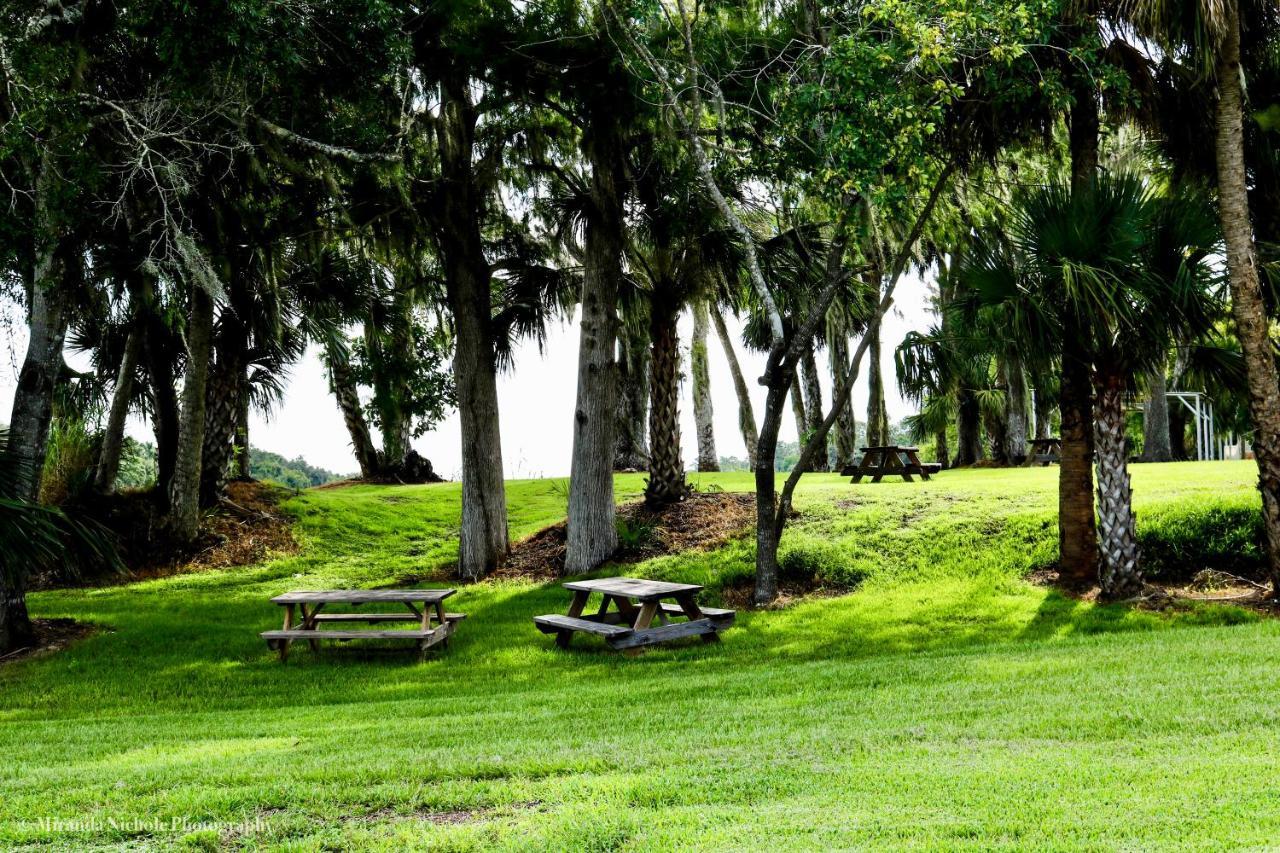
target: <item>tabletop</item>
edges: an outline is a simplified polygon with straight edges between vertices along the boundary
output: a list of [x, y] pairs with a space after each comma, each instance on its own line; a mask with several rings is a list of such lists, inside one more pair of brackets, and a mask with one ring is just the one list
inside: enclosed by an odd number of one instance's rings
[[625, 596], [642, 601], [653, 600], [699, 592], [704, 588], [698, 585], [665, 582], [623, 577], [568, 582], [562, 585], [572, 591], [597, 592], [609, 595]]
[[376, 590], [291, 591], [275, 597], [270, 600], [278, 604], [318, 604], [339, 603], [358, 604], [378, 602], [412, 602], [437, 603], [454, 594], [456, 589], [382, 589]]

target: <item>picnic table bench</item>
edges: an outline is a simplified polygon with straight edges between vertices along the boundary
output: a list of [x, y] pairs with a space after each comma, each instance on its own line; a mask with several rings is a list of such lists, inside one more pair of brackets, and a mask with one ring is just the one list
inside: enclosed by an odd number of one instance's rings
[[[635, 654], [641, 647], [684, 637], [700, 636], [703, 642], [716, 642], [720, 631], [734, 623], [735, 611], [698, 607], [696, 596], [703, 586], [621, 577], [567, 582], [563, 586], [574, 593], [567, 615], [551, 614], [534, 617], [535, 625], [545, 634], [556, 634], [556, 645], [567, 648], [575, 631], [600, 635], [611, 648]], [[604, 597], [597, 612], [583, 615], [592, 592], [599, 592]], [[685, 621], [671, 621], [672, 616]], [[660, 625], [652, 626], [656, 618]]]
[[[457, 622], [465, 618], [465, 614], [444, 612], [443, 601], [456, 593], [455, 589], [410, 589], [406, 590], [353, 590], [293, 591], [271, 598], [272, 602], [285, 608], [282, 629], [262, 632], [261, 636], [271, 648], [278, 651], [282, 662], [286, 660], [291, 642], [306, 640], [314, 652], [320, 640], [401, 639], [415, 641], [424, 657], [427, 649], [438, 644], [445, 646]], [[318, 627], [329, 623], [354, 623], [416, 622], [416, 627], [408, 630], [358, 629], [331, 629]], [[407, 609], [397, 612], [320, 612], [331, 603], [359, 607], [366, 604], [402, 605]]]
[[888, 445], [888, 446], [861, 447], [862, 456], [860, 461], [854, 465], [847, 466], [840, 472], [844, 476], [852, 476], [851, 483], [859, 483], [864, 476], [873, 476], [872, 482], [880, 482], [885, 475], [899, 474], [906, 482], [913, 482], [913, 474], [918, 475], [924, 480], [929, 480], [931, 474], [936, 474], [942, 469], [939, 463], [921, 463], [918, 457], [918, 447], [908, 446]]
[[1032, 451], [1025, 464], [1030, 465], [1038, 464], [1042, 466], [1047, 466], [1053, 463], [1060, 463], [1062, 444], [1061, 438], [1053, 437], [1040, 439], [1034, 439], [1030, 441]]

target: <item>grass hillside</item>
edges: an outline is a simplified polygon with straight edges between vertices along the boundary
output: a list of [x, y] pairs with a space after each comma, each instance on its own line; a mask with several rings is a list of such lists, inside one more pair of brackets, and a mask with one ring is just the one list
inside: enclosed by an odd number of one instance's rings
[[[315, 656], [301, 643], [283, 667], [256, 634], [279, 625], [280, 613], [266, 599], [287, 589], [437, 584], [456, 552], [458, 484], [312, 490], [289, 502], [302, 552], [261, 565], [97, 589], [43, 592], [30, 600], [34, 616], [87, 619], [102, 630], [63, 652], [0, 667], [0, 848], [209, 847], [288, 849], [817, 849], [894, 846], [991, 849], [1128, 847], [1272, 846], [1279, 834], [1280, 625], [1240, 609], [1211, 605], [1171, 614], [1089, 605], [1023, 579], [1054, 559], [1056, 468], [947, 472], [929, 483], [850, 484], [835, 475], [807, 475], [796, 498], [801, 514], [784, 538], [784, 569], [856, 588], [850, 595], [811, 597], [779, 611], [742, 613], [721, 644], [658, 648], [627, 659], [585, 639], [564, 652], [532, 627], [532, 615], [564, 610], [569, 596], [557, 585], [511, 580], [462, 587], [449, 608], [470, 614], [445, 651], [420, 664], [414, 651], [371, 653], [327, 645]], [[1250, 462], [1134, 466], [1135, 497], [1144, 545], [1166, 571], [1195, 564], [1237, 567], [1255, 559], [1256, 469]], [[621, 572], [707, 584], [706, 604], [751, 574], [752, 546], [743, 540], [718, 550], [657, 558]], [[564, 481], [510, 482], [512, 535], [520, 538], [564, 517]], [[701, 488], [750, 489], [749, 474], [696, 476]], [[638, 498], [642, 477], [619, 476], [619, 499]]]

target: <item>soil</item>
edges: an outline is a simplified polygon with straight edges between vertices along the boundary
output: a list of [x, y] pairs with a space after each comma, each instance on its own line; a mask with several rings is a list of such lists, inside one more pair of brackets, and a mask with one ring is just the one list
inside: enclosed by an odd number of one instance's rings
[[[622, 533], [620, 547], [610, 559], [618, 563], [633, 563], [659, 556], [693, 550], [712, 550], [748, 533], [753, 529], [755, 518], [755, 498], [753, 494], [721, 492], [698, 492], [682, 501], [660, 509], [649, 508], [641, 501], [625, 504], [618, 508], [617, 516]], [[567, 524], [561, 522], [539, 531], [514, 545], [503, 568], [492, 576], [503, 578], [516, 577], [547, 580], [560, 576], [564, 565], [567, 537]]]
[[35, 645], [19, 648], [0, 657], [0, 666], [13, 662], [59, 651], [98, 630], [93, 626], [68, 618], [56, 618], [52, 619], [32, 619], [35, 632]]

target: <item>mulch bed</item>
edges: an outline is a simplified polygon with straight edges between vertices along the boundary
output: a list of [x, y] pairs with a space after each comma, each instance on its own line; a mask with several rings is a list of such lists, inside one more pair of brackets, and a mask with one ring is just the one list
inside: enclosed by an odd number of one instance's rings
[[68, 618], [32, 619], [36, 637], [34, 645], [19, 648], [0, 657], [0, 666], [13, 662], [59, 651], [94, 632], [96, 627]]
[[255, 481], [235, 481], [226, 486], [224, 499], [203, 517], [200, 537], [194, 544], [181, 548], [165, 537], [153, 493], [144, 491], [102, 497], [100, 502], [87, 508], [89, 513], [113, 532], [127, 570], [125, 574], [97, 576], [80, 581], [61, 577], [35, 577], [31, 589], [122, 583], [214, 568], [227, 568], [258, 563], [271, 555], [296, 553], [299, 547], [292, 533], [292, 520], [279, 511], [280, 502], [294, 493], [288, 489]]
[[[1168, 611], [1186, 608], [1194, 604], [1222, 604], [1243, 607], [1268, 617], [1280, 617], [1280, 602], [1270, 596], [1270, 587], [1259, 579], [1244, 577], [1213, 569], [1206, 569], [1196, 573], [1188, 580], [1147, 579], [1141, 595], [1123, 602], [1147, 610]], [[1044, 568], [1031, 573], [1026, 578], [1039, 585], [1054, 587], [1067, 596], [1084, 602], [1097, 603], [1100, 599], [1100, 588], [1095, 585], [1081, 588], [1062, 583], [1058, 571], [1052, 568]]]
[[[722, 492], [698, 492], [682, 501], [660, 509], [653, 509], [638, 501], [618, 506], [617, 518], [623, 531], [623, 543], [611, 558], [614, 563], [633, 563], [659, 556], [693, 550], [712, 550], [748, 533], [754, 526], [756, 508], [754, 494]], [[537, 532], [514, 545], [503, 568], [494, 573], [493, 577], [547, 580], [560, 577], [564, 565], [567, 537], [567, 523], [561, 522]]]

